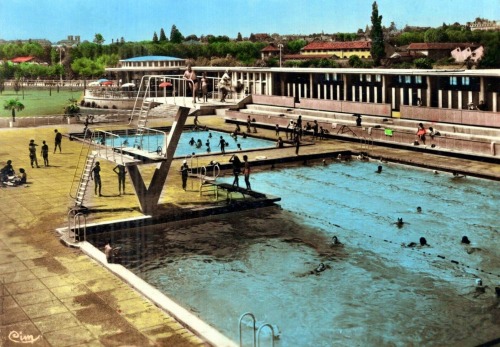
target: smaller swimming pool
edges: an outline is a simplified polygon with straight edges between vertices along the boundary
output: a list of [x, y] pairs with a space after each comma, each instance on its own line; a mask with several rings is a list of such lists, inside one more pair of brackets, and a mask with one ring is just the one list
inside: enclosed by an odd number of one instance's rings
[[[221, 153], [220, 143], [221, 137], [226, 142], [225, 151], [247, 150], [263, 148], [272, 148], [276, 144], [272, 141], [246, 136], [238, 135], [234, 137], [227, 133], [223, 132], [207, 130], [185, 130], [181, 136], [175, 154], [176, 157], [185, 157], [193, 154], [198, 155], [210, 153]], [[143, 148], [148, 151], [153, 152], [157, 151], [159, 147], [163, 147], [164, 135], [157, 135], [144, 135], [142, 143]], [[136, 139], [134, 135], [121, 135], [117, 144], [117, 139], [112, 139], [106, 140], [106, 145], [113, 146], [117, 146], [122, 145], [130, 147], [134, 146]]]

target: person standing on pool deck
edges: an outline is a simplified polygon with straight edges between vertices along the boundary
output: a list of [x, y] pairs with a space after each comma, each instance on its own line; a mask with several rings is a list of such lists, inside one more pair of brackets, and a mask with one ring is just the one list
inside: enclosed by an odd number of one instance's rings
[[38, 146], [38, 145], [34, 143], [34, 139], [31, 139], [29, 145], [29, 154], [30, 162], [33, 169], [35, 163], [36, 165], [36, 167], [39, 168], [40, 166], [38, 165], [36, 153], [36, 146]]
[[244, 164], [244, 168], [243, 172], [244, 174], [244, 178], [246, 185], [247, 190], [251, 190], [251, 185], [249, 180], [250, 178], [250, 165], [248, 161], [248, 157], [247, 155], [243, 155]]
[[49, 166], [49, 162], [48, 157], [49, 148], [45, 140], [42, 142], [43, 144], [41, 148], [41, 154], [44, 160], [44, 164], [46, 167]]
[[61, 151], [62, 135], [56, 128], [54, 131], [56, 135], [55, 136], [55, 140], [54, 155], [56, 152], [56, 150], [58, 147], [61, 154]]
[[237, 155], [233, 155], [229, 160], [232, 164], [233, 170], [234, 180], [232, 185], [234, 186], [236, 185], [239, 189], [239, 175], [241, 172], [241, 162], [238, 156]]
[[95, 165], [91, 172], [91, 179], [93, 179], [95, 183], [95, 194], [99, 193], [99, 196], [103, 196], [101, 194], [101, 185], [100, 170], [101, 170], [99, 161], [98, 160], [95, 164]]
[[117, 174], [118, 178], [119, 195], [123, 194], [121, 193], [125, 194], [125, 185], [126, 173], [125, 166], [120, 164], [113, 168], [113, 171]]
[[188, 175], [189, 173], [189, 168], [187, 162], [187, 160], [183, 160], [183, 163], [180, 170], [181, 171], [182, 183], [182, 188], [185, 192], [186, 191]]
[[226, 143], [224, 139], [223, 140], [223, 136], [220, 136], [219, 146], [220, 146], [221, 151], [222, 155], [225, 155], [225, 143]]
[[294, 140], [295, 144], [295, 154], [298, 155], [299, 155], [300, 141], [298, 132], [295, 136]]

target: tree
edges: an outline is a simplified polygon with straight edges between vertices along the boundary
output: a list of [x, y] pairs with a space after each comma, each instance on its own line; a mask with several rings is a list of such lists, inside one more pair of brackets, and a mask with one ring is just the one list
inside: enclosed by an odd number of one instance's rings
[[156, 32], [154, 32], [153, 38], [152, 42], [153, 40], [153, 43], [157, 43], [159, 42], [158, 37]]
[[385, 55], [385, 50], [383, 34], [382, 27], [382, 15], [379, 16], [378, 7], [376, 0], [372, 6], [372, 14], [371, 19], [372, 25], [372, 29], [370, 33], [370, 37], [372, 41], [371, 50], [371, 55], [374, 61], [375, 65], [380, 65], [380, 61]]
[[102, 35], [103, 34], [97, 33], [96, 32], [93, 42], [99, 44], [97, 45], [102, 45], [105, 41], [105, 40]]
[[12, 117], [12, 121], [15, 122], [16, 111], [22, 111], [25, 107], [17, 98], [15, 99], [10, 99], [5, 101], [4, 105], [4, 109], [7, 110], [11, 110]]
[[180, 44], [178, 43], [182, 43], [183, 39], [184, 39], [182, 34], [180, 32], [175, 25], [172, 25], [172, 27], [170, 37], [170, 42]]
[[243, 40], [242, 36], [240, 32], [238, 32], [237, 36], [236, 41], [243, 41]]
[[165, 32], [163, 28], [161, 28], [160, 33], [159, 41], [162, 42], [167, 42], [167, 38]]

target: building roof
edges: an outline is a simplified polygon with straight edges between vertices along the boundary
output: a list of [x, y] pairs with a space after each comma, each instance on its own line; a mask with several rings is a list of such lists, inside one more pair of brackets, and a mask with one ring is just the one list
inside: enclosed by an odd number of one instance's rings
[[135, 62], [154, 61], [183, 61], [184, 59], [168, 56], [144, 56], [140, 57], [136, 57], [127, 59], [123, 59], [119, 61], [126, 62]]
[[284, 55], [283, 58], [285, 60], [301, 60], [320, 59], [329, 59], [333, 57], [333, 55], [331, 54], [306, 54], [308, 55], [300, 54], [287, 54], [289, 55]]
[[469, 47], [474, 48], [479, 46], [478, 44], [472, 43], [412, 43], [408, 46], [408, 50], [452, 50], [458, 47], [462, 48], [467, 47]]
[[301, 49], [304, 51], [313, 50], [334, 50], [357, 49], [371, 49], [371, 41], [348, 41], [342, 42], [338, 41], [332, 42], [326, 42], [316, 41], [310, 43]]
[[11, 59], [11, 62], [14, 63], [20, 63], [29, 62], [33, 60], [35, 58], [32, 56], [26, 56], [22, 57], [18, 57]]
[[280, 50], [272, 45], [269, 45], [267, 46], [260, 51], [263, 52], [276, 52]]

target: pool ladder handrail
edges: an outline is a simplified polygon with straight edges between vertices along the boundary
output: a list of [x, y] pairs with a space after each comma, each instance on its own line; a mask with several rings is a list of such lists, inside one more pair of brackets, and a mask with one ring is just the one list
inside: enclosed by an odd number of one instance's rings
[[[86, 241], [86, 226], [87, 222], [85, 213], [79, 212], [75, 211], [77, 210], [71, 209], [68, 213], [68, 240], [71, 240], [71, 236], [70, 234], [72, 229], [71, 220], [71, 214], [75, 214], [73, 216], [73, 242], [76, 243], [76, 234], [80, 237], [81, 223], [81, 217], [83, 217], [83, 241]], [[79, 242], [81, 241], [80, 239]]]
[[274, 347], [274, 342], [275, 334], [274, 329], [271, 324], [267, 323], [262, 324], [258, 329], [256, 332], [256, 319], [254, 314], [250, 312], [245, 312], [247, 313], [242, 314], [239, 319], [239, 342], [240, 347], [243, 347], [242, 334], [242, 321], [244, 317], [249, 316], [252, 318], [253, 327], [253, 347], [257, 347], [256, 346], [260, 347], [260, 334], [263, 328], [269, 328], [271, 331], [271, 343], [273, 347]]

